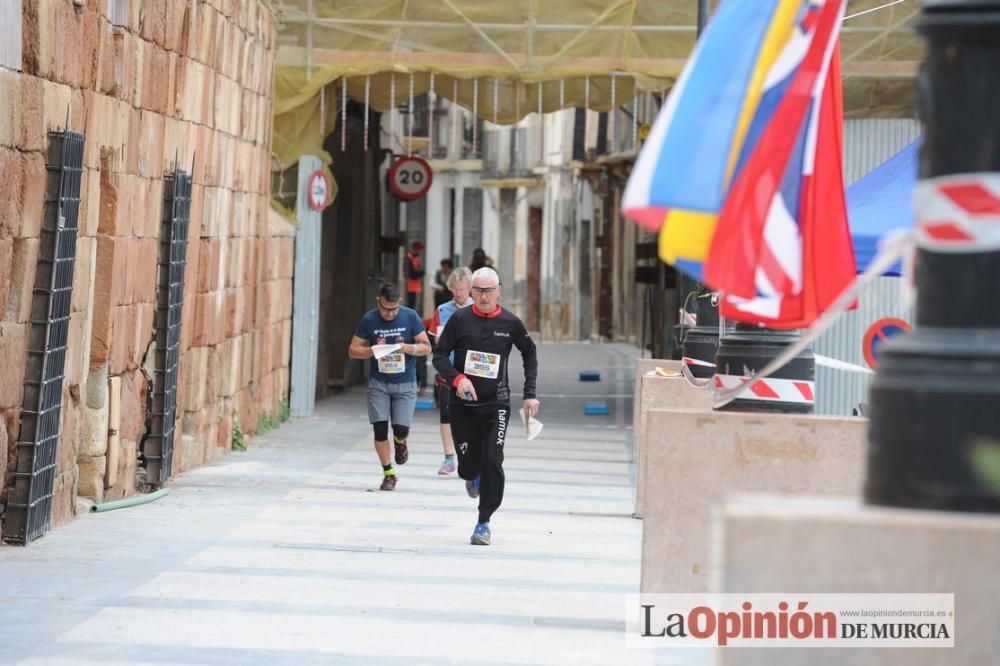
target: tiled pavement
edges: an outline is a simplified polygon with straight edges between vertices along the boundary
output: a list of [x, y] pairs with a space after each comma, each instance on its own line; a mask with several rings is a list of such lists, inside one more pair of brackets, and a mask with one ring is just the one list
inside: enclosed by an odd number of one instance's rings
[[[531, 443], [513, 426], [506, 449], [507, 487], [504, 504], [493, 520], [494, 546], [473, 548], [467, 542], [477, 514], [459, 479], [435, 474], [441, 457], [436, 412], [419, 411], [411, 434], [411, 461], [398, 469], [400, 483], [394, 493], [377, 492], [380, 472], [372, 447], [360, 388], [319, 404], [315, 416], [292, 421], [212, 465], [182, 475], [171, 483], [171, 494], [155, 503], [107, 513], [84, 515], [24, 548], [0, 547], [0, 664], [293, 664], [460, 663], [629, 664], [654, 663], [653, 653], [624, 648], [624, 596], [638, 588], [641, 524], [631, 518], [632, 496], [629, 430], [634, 349], [625, 345], [542, 344], [540, 390], [545, 431]], [[600, 398], [609, 402], [609, 416], [583, 416], [583, 403]], [[601, 383], [582, 383], [576, 379], [580, 368], [601, 370]]]

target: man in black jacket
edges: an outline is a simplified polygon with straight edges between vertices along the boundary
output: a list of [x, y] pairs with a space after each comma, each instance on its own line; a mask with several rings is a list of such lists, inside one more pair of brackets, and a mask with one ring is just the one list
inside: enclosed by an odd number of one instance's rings
[[[448, 321], [438, 341], [434, 356], [434, 366], [453, 389], [451, 400], [451, 428], [458, 456], [458, 474], [464, 479], [469, 497], [479, 497], [479, 517], [470, 541], [474, 545], [489, 545], [491, 541], [490, 518], [502, 502], [505, 478], [502, 466], [505, 436], [511, 417], [508, 360], [511, 349], [516, 346], [521, 353], [525, 377], [522, 406], [528, 416], [536, 415], [540, 405], [536, 397], [537, 361], [536, 348], [520, 318], [498, 306], [502, 289], [498, 275], [492, 268], [484, 267], [474, 272], [471, 291], [475, 304], [455, 312]], [[453, 353], [454, 362], [448, 358]]]

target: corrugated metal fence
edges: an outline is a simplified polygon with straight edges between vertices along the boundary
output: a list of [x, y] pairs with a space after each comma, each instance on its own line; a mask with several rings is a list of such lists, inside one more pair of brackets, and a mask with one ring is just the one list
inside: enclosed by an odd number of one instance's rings
[[[860, 294], [857, 310], [845, 314], [814, 344], [814, 351], [818, 354], [866, 367], [862, 349], [863, 335], [871, 324], [883, 317], [898, 317], [912, 322], [912, 307], [904, 303], [900, 277], [881, 277]], [[845, 121], [845, 184], [851, 184], [884, 162], [919, 136], [921, 127], [915, 119], [853, 119]], [[816, 366], [817, 391], [816, 414], [849, 415], [859, 402], [867, 402], [867, 389], [871, 375]]]

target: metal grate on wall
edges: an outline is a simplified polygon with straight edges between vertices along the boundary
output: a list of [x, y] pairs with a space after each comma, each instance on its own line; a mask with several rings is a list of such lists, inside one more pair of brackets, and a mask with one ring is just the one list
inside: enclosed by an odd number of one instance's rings
[[191, 175], [181, 170], [176, 170], [164, 178], [163, 216], [161, 222], [158, 267], [158, 292], [156, 318], [155, 371], [151, 401], [149, 406], [147, 434], [143, 441], [142, 461], [146, 471], [146, 483], [160, 485], [169, 479], [171, 473], [177, 409], [177, 393], [186, 256], [191, 198]]
[[47, 184], [37, 270], [32, 302], [20, 435], [16, 445], [16, 464], [5, 517], [4, 540], [11, 543], [26, 544], [45, 533], [50, 528], [57, 462], [57, 450], [60, 433], [62, 394], [73, 282], [85, 135], [74, 132], [50, 132], [47, 162]]

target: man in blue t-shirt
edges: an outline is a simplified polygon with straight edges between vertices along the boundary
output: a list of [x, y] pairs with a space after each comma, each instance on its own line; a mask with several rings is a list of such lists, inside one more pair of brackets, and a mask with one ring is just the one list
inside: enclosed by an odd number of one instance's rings
[[362, 318], [350, 343], [349, 356], [356, 359], [370, 359], [370, 377], [366, 394], [370, 422], [373, 427], [376, 453], [383, 468], [383, 479], [379, 489], [389, 491], [394, 490], [396, 483], [395, 471], [392, 467], [388, 437], [390, 418], [394, 437], [395, 463], [402, 466], [408, 459], [407, 439], [416, 401], [416, 357], [430, 354], [431, 346], [419, 316], [415, 311], [400, 304], [401, 298], [398, 285], [388, 283], [381, 286], [377, 299], [377, 307], [367, 312]]

